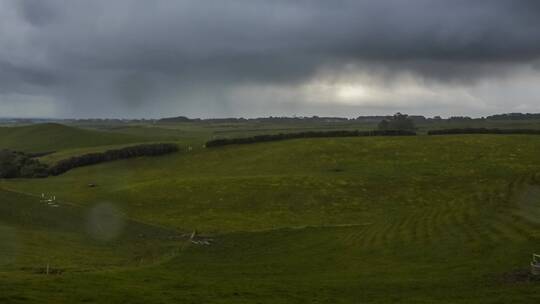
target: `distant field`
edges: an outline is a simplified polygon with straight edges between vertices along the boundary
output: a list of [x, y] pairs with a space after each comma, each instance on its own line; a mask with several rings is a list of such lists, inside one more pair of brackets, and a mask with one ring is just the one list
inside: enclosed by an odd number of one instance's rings
[[124, 144], [145, 141], [149, 139], [140, 136], [132, 135], [127, 135], [109, 132], [81, 129], [58, 124], [42, 124], [19, 127], [0, 127], [0, 148], [5, 148], [30, 152], [37, 152], [58, 151], [73, 148], [92, 147], [106, 145]]
[[[530, 303], [540, 300], [540, 284], [524, 281], [520, 274], [527, 269], [531, 254], [540, 250], [540, 136], [514, 135], [460, 135], [435, 137], [319, 138], [204, 149], [200, 147], [161, 157], [131, 159], [75, 169], [61, 176], [42, 179], [0, 180], [0, 253], [0, 301], [70, 303], [74, 302], [119, 303], [179, 302], [192, 303], [384, 303], [406, 302], [423, 303]], [[108, 240], [96, 239], [88, 229], [88, 223], [95, 206], [108, 206], [122, 215], [124, 223], [118, 237]], [[139, 138], [143, 132], [184, 132], [181, 139], [173, 136], [181, 145], [200, 144], [217, 133], [200, 126], [179, 126], [134, 128], [106, 132]], [[102, 145], [61, 148], [50, 159], [125, 143], [116, 142]], [[214, 240], [209, 246], [190, 243], [187, 237], [194, 229]], [[38, 201], [41, 193], [56, 196], [61, 205], [54, 208]], [[60, 275], [36, 274], [48, 263], [65, 271]], [[250, 134], [251, 128], [234, 134]]]

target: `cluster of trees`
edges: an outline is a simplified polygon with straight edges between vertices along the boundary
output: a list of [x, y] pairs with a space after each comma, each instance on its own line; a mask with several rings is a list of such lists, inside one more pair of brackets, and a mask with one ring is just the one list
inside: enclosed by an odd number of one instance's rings
[[352, 137], [375, 136], [407, 136], [416, 135], [416, 132], [401, 130], [377, 130], [369, 131], [347, 130], [340, 130], [338, 131], [315, 131], [295, 133], [284, 133], [263, 135], [259, 135], [250, 137], [236, 138], [227, 138], [211, 140], [206, 143], [206, 147], [213, 147], [236, 144], [246, 144], [262, 142], [277, 141], [289, 139], [308, 138], [331, 137]]
[[473, 118], [466, 116], [452, 116], [447, 119], [448, 122], [469, 122], [473, 120]]
[[49, 169], [49, 174], [54, 175], [58, 175], [77, 167], [85, 166], [105, 162], [142, 156], [154, 156], [177, 152], [179, 147], [175, 144], [159, 143], [157, 144], [147, 144], [132, 146], [114, 150], [110, 150], [100, 153], [91, 153], [73, 157], [60, 161]]
[[461, 134], [540, 134], [540, 130], [534, 129], [508, 129], [486, 128], [458, 128], [454, 129], [450, 129], [432, 130], [428, 131], [428, 135], [440, 135]]
[[29, 155], [22, 152], [15, 151], [9, 150], [0, 150], [0, 178], [16, 178], [23, 177], [27, 178], [38, 177], [46, 177], [48, 174], [47, 166], [34, 159]]
[[378, 125], [378, 129], [384, 131], [391, 130], [414, 131], [416, 128], [414, 120], [407, 115], [408, 114], [403, 114], [398, 112], [393, 116], [391, 118], [382, 120]]

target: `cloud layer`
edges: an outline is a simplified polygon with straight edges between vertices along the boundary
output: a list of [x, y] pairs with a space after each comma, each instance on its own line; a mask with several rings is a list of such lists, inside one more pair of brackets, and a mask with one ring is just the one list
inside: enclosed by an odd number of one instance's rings
[[540, 2], [532, 0], [488, 0], [466, 1], [421, 0], [335, 1], [313, 0], [284, 1], [240, 0], [223, 1], [213, 0], [161, 1], [125, 0], [110, 1], [2, 0], [0, 4], [0, 116], [117, 117], [149, 117], [177, 115], [203, 116], [334, 115], [348, 116], [399, 111], [427, 114], [460, 114], [481, 115], [496, 112], [519, 111], [540, 111], [539, 89], [536, 84], [540, 78]]

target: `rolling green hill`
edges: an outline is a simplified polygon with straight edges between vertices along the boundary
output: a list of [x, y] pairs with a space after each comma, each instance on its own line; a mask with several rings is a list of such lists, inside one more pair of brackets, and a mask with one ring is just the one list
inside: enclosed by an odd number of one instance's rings
[[58, 151], [66, 149], [101, 146], [108, 145], [115, 145], [147, 141], [152, 139], [140, 136], [114, 133], [112, 132], [91, 130], [76, 128], [54, 123], [47, 123], [18, 127], [0, 127], [0, 149], [4, 148], [29, 152], [41, 152]]
[[[156, 302], [216, 303], [390, 303], [401, 302], [424, 303], [530, 303], [540, 300], [540, 285], [525, 276], [531, 254], [540, 250], [540, 137], [520, 135], [461, 135], [438, 137], [411, 137], [306, 139], [199, 150], [153, 158], [140, 158], [75, 169], [61, 176], [44, 179], [0, 181], [1, 222], [6, 240], [21, 239], [16, 251], [5, 240], [3, 252], [24, 252], [0, 269], [0, 296], [12, 302], [81, 302], [141, 303]], [[83, 214], [104, 203], [113, 206], [133, 224], [112, 244], [90, 239], [78, 223], [87, 221]], [[40, 193], [55, 195], [70, 208], [57, 207], [59, 214], [35, 212], [28, 208]], [[67, 270], [60, 276], [43, 276], [30, 271], [44, 264], [40, 247], [58, 257], [56, 266]], [[213, 242], [206, 246], [159, 236], [175, 230], [174, 235], [194, 231], [211, 236]], [[141, 265], [137, 258], [148, 249], [153, 262]], [[141, 242], [135, 235], [150, 235], [155, 230], [156, 236]], [[68, 253], [57, 248], [72, 245], [78, 249]]]

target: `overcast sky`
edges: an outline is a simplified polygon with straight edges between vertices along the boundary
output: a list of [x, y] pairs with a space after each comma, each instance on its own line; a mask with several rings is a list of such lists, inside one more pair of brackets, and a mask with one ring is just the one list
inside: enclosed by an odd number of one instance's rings
[[540, 0], [333, 0], [154, 0], [0, 0], [0, 117], [157, 117], [183, 115], [197, 117], [324, 115], [354, 117], [359, 115], [405, 113], [443, 116], [458, 115], [480, 116], [504, 112], [540, 112]]

